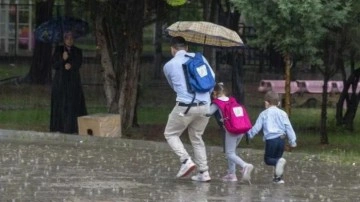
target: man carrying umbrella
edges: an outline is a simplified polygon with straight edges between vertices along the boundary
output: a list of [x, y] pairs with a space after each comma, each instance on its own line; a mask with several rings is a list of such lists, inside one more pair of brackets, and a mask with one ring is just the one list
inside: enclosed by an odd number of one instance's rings
[[[174, 57], [165, 64], [163, 70], [166, 78], [171, 87], [176, 93], [176, 104], [169, 116], [165, 130], [164, 135], [169, 145], [180, 159], [181, 163], [181, 167], [176, 176], [178, 178], [188, 176], [195, 168], [197, 165], [198, 174], [191, 177], [192, 180], [197, 181], [206, 182], [211, 180], [208, 170], [206, 151], [202, 136], [209, 121], [209, 117], [203, 116], [210, 111], [209, 110], [211, 100], [210, 95], [211, 92], [200, 93], [196, 92], [195, 96], [196, 100], [193, 100], [194, 94], [188, 92], [187, 87], [186, 80], [182, 65], [189, 60], [189, 56], [193, 56], [196, 54], [187, 52], [188, 48], [187, 43], [183, 37], [173, 37], [171, 41], [171, 53]], [[194, 158], [193, 160], [186, 150], [180, 138], [181, 135], [185, 129], [188, 129], [189, 138], [193, 147], [194, 154]], [[210, 66], [205, 58], [203, 57], [205, 63]], [[215, 75], [211, 68], [210, 70], [215, 79]], [[183, 114], [185, 110], [187, 113]]]

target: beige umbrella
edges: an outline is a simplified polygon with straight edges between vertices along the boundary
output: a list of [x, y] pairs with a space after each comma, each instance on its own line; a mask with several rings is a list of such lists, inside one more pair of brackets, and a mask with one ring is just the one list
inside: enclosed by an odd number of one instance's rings
[[179, 36], [183, 37], [186, 41], [197, 44], [213, 46], [220, 47], [235, 47], [244, 46], [244, 43], [236, 32], [227, 28], [223, 26], [208, 22], [202, 21], [178, 21], [167, 28], [166, 30], [171, 37]]

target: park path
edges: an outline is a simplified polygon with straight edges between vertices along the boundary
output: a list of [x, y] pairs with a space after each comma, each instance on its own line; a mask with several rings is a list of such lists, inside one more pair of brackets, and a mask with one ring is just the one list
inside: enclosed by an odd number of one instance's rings
[[262, 151], [250, 149], [239, 149], [240, 154], [248, 161], [254, 164], [255, 168], [251, 186], [247, 182], [225, 183], [219, 180], [226, 170], [226, 162], [220, 147], [208, 147], [208, 154], [210, 170], [212, 181], [208, 183], [201, 183], [193, 182], [188, 178], [179, 180], [174, 178], [179, 167], [179, 162], [166, 143], [118, 138], [108, 138], [90, 137], [26, 131], [0, 130], [0, 201], [75, 201], [132, 201], [177, 201], [181, 202], [198, 201], [222, 201], [226, 202], [239, 201], [249, 202], [264, 201], [360, 201], [360, 176], [359, 161], [352, 165], [341, 165], [328, 163], [320, 159], [318, 155], [312, 155], [293, 152], [284, 154], [288, 162], [285, 170], [285, 185], [275, 185], [271, 181], [273, 171], [271, 167], [265, 166], [262, 160]]

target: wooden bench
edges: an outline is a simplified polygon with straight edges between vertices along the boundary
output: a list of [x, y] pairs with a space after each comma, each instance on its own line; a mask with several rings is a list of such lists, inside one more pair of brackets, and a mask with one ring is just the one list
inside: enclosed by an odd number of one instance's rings
[[[298, 83], [299, 91], [299, 92], [304, 93], [309, 93], [320, 94], [323, 92], [323, 88], [324, 82], [321, 80], [297, 80], [296, 82]], [[327, 87], [327, 91], [329, 94], [332, 90], [332, 83], [330, 82], [328, 82]]]
[[[332, 85], [332, 92], [337, 93], [341, 93], [343, 90], [344, 86], [343, 81], [331, 81]], [[356, 92], [357, 93], [359, 93], [360, 91], [360, 81], [357, 85]], [[352, 88], [350, 85], [350, 89], [349, 87], [348, 93], [352, 93]]]
[[[285, 92], [285, 80], [261, 80], [259, 85], [258, 90], [260, 92], [267, 92], [271, 90], [275, 92], [280, 94], [284, 94]], [[290, 84], [290, 93], [293, 94], [295, 93], [299, 90], [297, 82], [293, 81], [291, 81]]]

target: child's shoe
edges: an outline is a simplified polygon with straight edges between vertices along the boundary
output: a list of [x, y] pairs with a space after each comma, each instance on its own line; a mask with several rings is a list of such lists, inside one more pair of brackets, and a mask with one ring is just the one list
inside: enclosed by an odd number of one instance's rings
[[245, 165], [243, 169], [243, 173], [242, 180], [250, 181], [251, 179], [251, 173], [254, 167], [252, 164], [249, 164]]
[[277, 163], [275, 169], [275, 175], [278, 176], [282, 176], [284, 171], [284, 167], [286, 163], [286, 160], [284, 158], [280, 158]]
[[228, 174], [223, 177], [222, 176], [222, 181], [227, 182], [234, 182], [238, 181], [237, 176], [235, 174], [229, 173]]
[[273, 183], [278, 184], [284, 184], [285, 183], [283, 179], [282, 180], [282, 176], [278, 177], [275, 176], [273, 179]]

